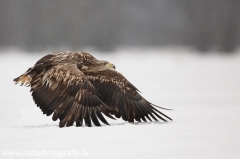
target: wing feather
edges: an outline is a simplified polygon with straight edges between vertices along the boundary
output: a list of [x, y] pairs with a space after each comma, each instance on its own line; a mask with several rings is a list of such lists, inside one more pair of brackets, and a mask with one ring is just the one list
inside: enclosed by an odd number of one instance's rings
[[[117, 118], [122, 117], [123, 120], [130, 122], [134, 122], [134, 120], [139, 121], [144, 120], [142, 121], [147, 121], [146, 118], [151, 121], [153, 119], [157, 121], [159, 119], [163, 121], [167, 121], [166, 119], [172, 120], [172, 119], [155, 108], [153, 107], [156, 106], [152, 104], [145, 99], [139, 94], [139, 90], [125, 78], [125, 77], [115, 70], [108, 69], [106, 70], [91, 72], [84, 72], [85, 74], [92, 83], [98, 92], [99, 98], [107, 105], [116, 111], [107, 111], [112, 114], [114, 114]], [[93, 77], [101, 77], [98, 79]]]
[[95, 109], [97, 108], [93, 108], [93, 111], [91, 115], [91, 118], [93, 122], [96, 126], [100, 126], [100, 124], [97, 117]]
[[97, 117], [104, 123], [107, 125], [110, 125], [108, 123], [101, 113], [102, 112], [98, 109], [100, 108], [97, 108], [95, 109]]
[[[81, 126], [84, 119], [86, 126], [92, 126], [92, 122], [97, 126], [101, 126], [97, 119], [98, 118], [106, 124], [109, 125], [105, 118], [100, 114], [102, 113], [108, 117], [114, 119], [108, 112], [112, 109], [102, 102], [96, 94], [97, 92], [92, 84], [78, 68], [76, 64], [68, 63], [61, 63], [51, 67], [51, 68], [46, 71], [42, 68], [42, 72], [38, 72], [33, 78], [31, 85], [32, 89], [31, 90], [33, 98], [38, 107], [42, 110], [44, 114], [51, 115], [53, 112], [53, 117], [52, 117], [54, 121], [58, 119], [60, 120], [59, 127], [72, 126], [76, 121], [76, 126]], [[41, 62], [37, 65], [43, 65]], [[97, 109], [98, 111], [94, 110]]]

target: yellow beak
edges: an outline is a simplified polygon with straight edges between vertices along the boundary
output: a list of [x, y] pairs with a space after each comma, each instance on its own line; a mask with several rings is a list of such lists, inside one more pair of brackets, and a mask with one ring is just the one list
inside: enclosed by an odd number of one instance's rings
[[107, 63], [106, 66], [108, 68], [116, 70], [114, 69], [116, 69], [115, 65], [114, 65], [111, 63]]

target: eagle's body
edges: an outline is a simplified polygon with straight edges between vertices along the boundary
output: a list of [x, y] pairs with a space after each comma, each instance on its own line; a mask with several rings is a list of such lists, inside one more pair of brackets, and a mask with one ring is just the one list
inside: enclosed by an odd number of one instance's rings
[[21, 83], [28, 86], [31, 86], [31, 90], [33, 98], [38, 107], [48, 116], [53, 113], [53, 120], [60, 120], [59, 127], [72, 126], [76, 121], [76, 126], [82, 126], [84, 120], [86, 126], [91, 126], [92, 122], [97, 126], [101, 126], [98, 119], [108, 125], [102, 113], [108, 117], [114, 119], [113, 115], [118, 118], [122, 117], [123, 120], [130, 122], [139, 121], [149, 119], [151, 122], [151, 118], [157, 121], [157, 117], [165, 122], [167, 120], [163, 118], [170, 118], [156, 109], [153, 104], [144, 99], [138, 92], [137, 88], [130, 83], [125, 77], [115, 70], [115, 66], [107, 61], [102, 61], [98, 60], [88, 53], [80, 52], [68, 52], [54, 52], [45, 56], [36, 63], [33, 67], [28, 69], [24, 74], [13, 80], [17, 83]]

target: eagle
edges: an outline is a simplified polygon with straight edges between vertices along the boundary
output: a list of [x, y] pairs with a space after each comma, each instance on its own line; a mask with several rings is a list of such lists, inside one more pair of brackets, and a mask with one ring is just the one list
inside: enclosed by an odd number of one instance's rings
[[77, 125], [75, 126], [80, 126], [84, 125], [90, 127], [94, 124], [96, 126], [101, 126], [99, 120], [104, 124], [109, 125], [104, 116], [112, 119], [121, 118], [125, 121], [132, 123], [136, 121], [140, 122], [149, 120], [150, 121], [159, 119], [165, 122], [172, 119], [155, 108], [157, 107], [167, 109], [155, 105], [143, 98], [139, 93], [140, 91], [121, 74], [115, 70], [116, 68], [112, 63], [102, 60], [98, 60], [89, 53], [83, 52], [66, 51], [64, 52], [53, 52], [39, 59], [34, 66], [30, 68], [22, 75], [14, 79], [14, 83], [32, 87], [30, 91], [36, 105], [48, 116], [52, 115], [53, 122], [59, 119], [59, 127], [70, 126]]

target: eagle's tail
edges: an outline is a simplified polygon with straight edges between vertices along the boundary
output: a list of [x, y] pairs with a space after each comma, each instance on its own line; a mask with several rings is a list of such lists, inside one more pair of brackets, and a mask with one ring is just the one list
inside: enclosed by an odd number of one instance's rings
[[32, 69], [33, 68], [29, 68], [25, 73], [18, 77], [13, 80], [15, 83], [16, 84], [21, 83], [21, 87], [22, 85], [29, 86], [31, 85], [32, 77], [30, 73], [30, 72]]

